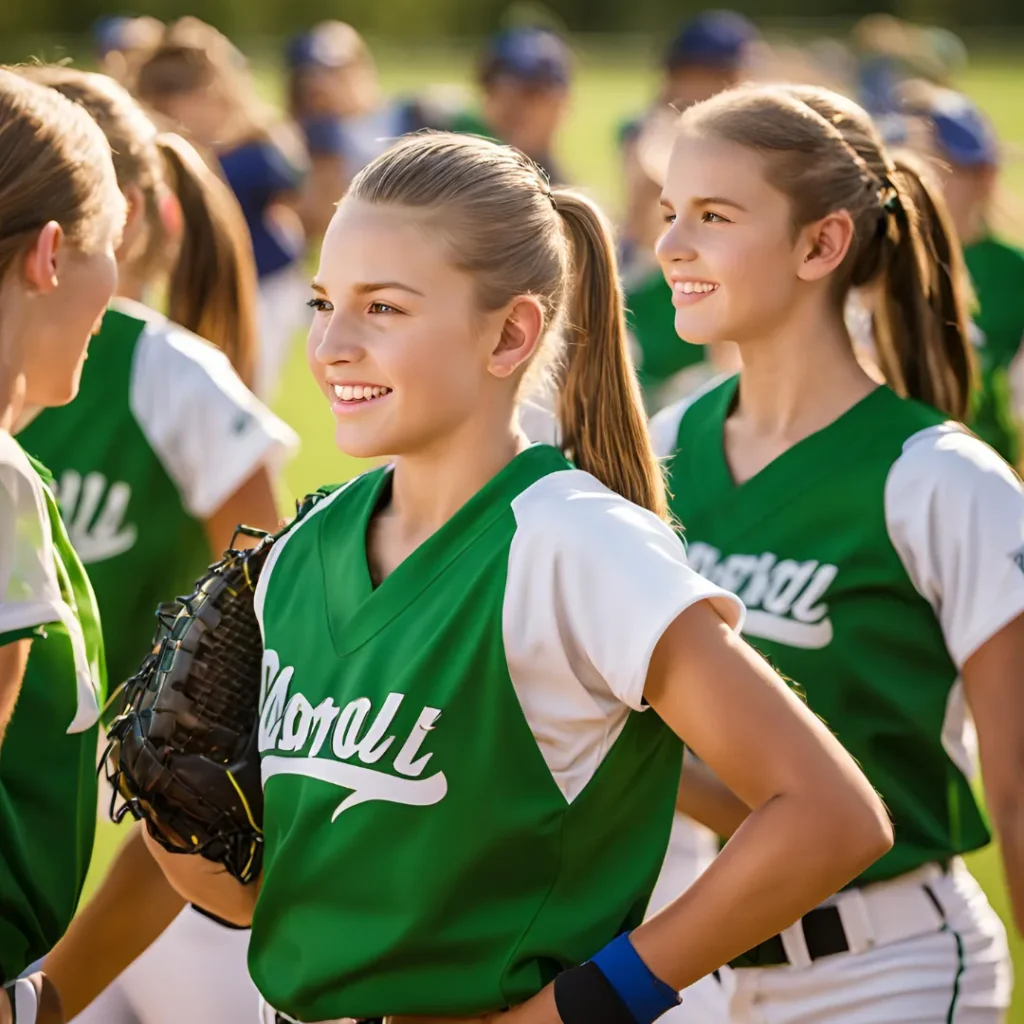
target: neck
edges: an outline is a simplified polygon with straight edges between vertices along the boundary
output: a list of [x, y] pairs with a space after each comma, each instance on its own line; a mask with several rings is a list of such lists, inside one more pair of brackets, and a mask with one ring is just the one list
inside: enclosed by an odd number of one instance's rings
[[823, 319], [819, 309], [799, 310], [773, 333], [739, 344], [742, 366], [739, 396], [735, 419], [746, 435], [772, 440], [787, 448], [826, 426], [868, 394], [876, 385], [859, 364], [843, 320], [838, 313]]
[[510, 410], [506, 416], [489, 413], [485, 424], [476, 418], [436, 443], [418, 451], [395, 457], [391, 504], [387, 513], [395, 522], [396, 533], [415, 543], [421, 542], [442, 527], [469, 500], [527, 446], [526, 440], [512, 424], [512, 414]]

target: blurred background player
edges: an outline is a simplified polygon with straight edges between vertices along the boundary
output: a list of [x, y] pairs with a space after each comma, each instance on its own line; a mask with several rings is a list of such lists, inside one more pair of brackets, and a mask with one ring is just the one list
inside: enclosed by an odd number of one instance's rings
[[112, 15], [99, 18], [93, 25], [92, 34], [93, 51], [99, 70], [123, 84], [130, 83], [141, 59], [158, 43], [164, 32], [165, 25], [156, 18], [141, 16]]
[[681, 110], [743, 80], [751, 73], [753, 52], [760, 37], [755, 26], [742, 15], [732, 11], [718, 10], [704, 12], [682, 25], [666, 49], [658, 95], [652, 108], [644, 117], [628, 122], [619, 133], [626, 189], [626, 202], [621, 234], [623, 265], [622, 274], [637, 371], [648, 409], [652, 412], [702, 385], [719, 369], [700, 346], [681, 345], [674, 328], [671, 292], [654, 255], [654, 245], [664, 229], [663, 212], [660, 206], [661, 180], [657, 164], [664, 161], [664, 154], [652, 154], [649, 149], [661, 147], [675, 120], [670, 108]]
[[[118, 281], [115, 252], [120, 243], [127, 205], [118, 190], [109, 146], [94, 122], [66, 99], [0, 68], [0, 316], [0, 745], [0, 907], [0, 986], [12, 984], [58, 941], [76, 910], [92, 853], [95, 829], [97, 725], [106, 687], [103, 642], [94, 594], [62, 522], [47, 470], [27, 454], [14, 437], [27, 409], [64, 405], [75, 397], [90, 340]], [[40, 976], [0, 992], [0, 1019], [11, 1019], [11, 999], [21, 1021], [34, 1021]], [[38, 1021], [59, 1021], [48, 1005]]]
[[[255, 346], [252, 313], [256, 276], [243, 218], [230, 191], [181, 137], [161, 135], [130, 96], [110, 78], [65, 67], [37, 67], [23, 72], [81, 104], [96, 120], [112, 145], [117, 179], [130, 211], [117, 259], [126, 285], [105, 315], [76, 399], [62, 408], [43, 411], [18, 433], [19, 443], [51, 465], [72, 543], [88, 566], [107, 633], [107, 663], [115, 687], [135, 671], [152, 638], [155, 606], [174, 595], [188, 593], [194, 580], [229, 545], [239, 522], [273, 531], [279, 522], [274, 496], [275, 472], [295, 445], [294, 434], [250, 393], [223, 352], [135, 301], [161, 293], [170, 281], [171, 306], [189, 306], [184, 292], [194, 291], [195, 322], [219, 330], [213, 337], [239, 363], [251, 364]], [[256, 995], [244, 966], [248, 936], [181, 907], [146, 852], [135, 829], [99, 893], [46, 963], [72, 1017], [126, 965], [133, 964], [79, 1019], [106, 1024], [158, 1024], [163, 1021], [244, 1022], [256, 1012]], [[174, 962], [188, 965], [189, 985], [163, 969], [172, 948]], [[135, 959], [177, 914], [155, 950]], [[234, 321], [241, 306], [248, 316], [241, 328]]]
[[290, 116], [303, 133], [309, 158], [309, 171], [303, 185], [301, 211], [310, 238], [321, 238], [352, 176], [401, 136], [428, 126], [432, 118], [425, 103], [415, 99], [386, 99], [382, 94], [373, 55], [364, 39], [350, 24], [338, 21], [325, 21], [291, 39], [286, 50], [288, 103]]
[[446, 126], [453, 131], [481, 135], [513, 146], [529, 156], [546, 174], [553, 184], [567, 180], [556, 159], [557, 138], [568, 111], [572, 80], [572, 56], [567, 43], [556, 31], [545, 27], [523, 26], [502, 30], [489, 40], [479, 60], [477, 74], [480, 96], [479, 111], [464, 111], [455, 115]]
[[[977, 301], [973, 314], [981, 379], [970, 422], [971, 428], [1014, 466], [1021, 465], [1021, 424], [1024, 413], [1024, 379], [1013, 387], [1023, 368], [1018, 359], [1024, 334], [1024, 251], [1004, 239], [1000, 229], [1000, 171], [1003, 162], [995, 132], [988, 118], [966, 97], [951, 90], [927, 88], [913, 90], [908, 96], [907, 113], [922, 118], [926, 129], [924, 136], [961, 242]], [[1019, 368], [1011, 372], [1017, 359]]]
[[259, 98], [255, 82], [242, 54], [217, 30], [195, 18], [184, 18], [169, 26], [160, 42], [138, 68], [134, 91], [141, 101], [181, 128], [192, 141], [214, 154], [227, 181], [235, 193], [249, 228], [259, 283], [259, 319], [260, 355], [254, 390], [263, 399], [274, 395], [294, 335], [306, 321], [302, 304], [306, 291], [303, 229], [297, 211], [305, 165], [304, 149], [294, 126], [278, 117]]

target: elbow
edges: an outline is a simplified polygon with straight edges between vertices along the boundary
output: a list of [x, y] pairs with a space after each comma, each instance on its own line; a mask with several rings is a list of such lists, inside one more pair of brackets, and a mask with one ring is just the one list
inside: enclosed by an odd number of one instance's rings
[[894, 827], [888, 811], [880, 797], [872, 790], [859, 792], [846, 811], [841, 829], [844, 838], [842, 844], [846, 850], [854, 878], [890, 851], [894, 844]]

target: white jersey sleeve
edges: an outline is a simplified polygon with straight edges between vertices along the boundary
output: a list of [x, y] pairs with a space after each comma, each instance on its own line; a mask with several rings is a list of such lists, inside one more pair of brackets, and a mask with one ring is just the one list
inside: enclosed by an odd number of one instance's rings
[[18, 632], [61, 620], [63, 603], [57, 577], [50, 522], [42, 482], [13, 438], [4, 431], [0, 431], [0, 635]]
[[889, 474], [885, 489], [885, 514], [889, 536], [916, 589], [934, 607], [950, 654], [957, 668], [1004, 626], [1024, 612], [1024, 490], [1018, 477], [992, 449], [954, 423], [924, 429], [909, 438]]
[[710, 599], [720, 615], [736, 629], [741, 625], [742, 607], [738, 600], [688, 568], [682, 543], [669, 526], [650, 513], [617, 496], [586, 472], [567, 470], [545, 476], [513, 501], [516, 529], [510, 550], [503, 616], [503, 631], [510, 676], [532, 730], [555, 778], [570, 800], [584, 787], [621, 730], [630, 709], [644, 710], [643, 694], [650, 659], [665, 630], [688, 606]]
[[147, 325], [137, 343], [132, 370], [131, 409], [145, 436], [178, 489], [188, 512], [198, 519], [207, 519], [264, 463], [275, 471], [298, 447], [298, 436], [247, 389], [224, 354], [212, 345], [167, 321], [155, 320]]

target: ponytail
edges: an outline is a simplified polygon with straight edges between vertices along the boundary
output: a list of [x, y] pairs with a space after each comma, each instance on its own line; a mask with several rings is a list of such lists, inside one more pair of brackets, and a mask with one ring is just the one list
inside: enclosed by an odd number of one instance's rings
[[246, 385], [253, 388], [258, 357], [256, 318], [256, 273], [250, 238], [239, 204], [228, 187], [181, 136], [164, 133], [156, 140], [167, 166], [167, 180], [176, 195], [184, 223], [181, 248], [170, 277], [168, 315], [174, 321], [222, 349]]
[[924, 402], [960, 421], [967, 418], [973, 383], [974, 365], [969, 337], [969, 312], [972, 294], [962, 251], [942, 195], [910, 156], [897, 157], [888, 175], [894, 193], [883, 225], [881, 265], [881, 288], [875, 322], [879, 362], [889, 384], [899, 393]]
[[575, 273], [567, 311], [567, 346], [559, 399], [559, 418], [564, 446], [578, 468], [590, 473], [612, 490], [664, 519], [668, 517], [666, 490], [662, 471], [653, 453], [642, 402], [628, 344], [623, 301], [612, 233], [606, 219], [590, 201], [576, 192], [558, 190], [551, 195], [569, 241]]

